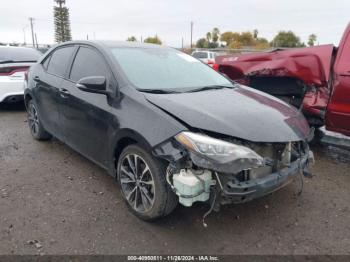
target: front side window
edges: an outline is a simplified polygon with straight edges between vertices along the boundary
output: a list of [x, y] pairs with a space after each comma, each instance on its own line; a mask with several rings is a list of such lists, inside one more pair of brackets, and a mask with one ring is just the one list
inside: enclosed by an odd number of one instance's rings
[[201, 87], [214, 86], [222, 86], [233, 87], [233, 84], [223, 76], [214, 70], [193, 57], [174, 49], [166, 48], [124, 48], [110, 48], [122, 70], [131, 83], [138, 89], [159, 89], [176, 91], [180, 92], [193, 90]]
[[59, 76], [65, 76], [65, 74], [69, 65], [69, 62], [73, 54], [74, 48], [76, 47], [72, 46], [68, 46], [66, 47], [62, 47], [54, 51], [52, 55], [47, 68], [47, 72]]
[[70, 75], [71, 80], [76, 82], [85, 77], [94, 76], [103, 76], [107, 77], [109, 73], [109, 70], [103, 58], [99, 53], [92, 49], [87, 47], [80, 47], [73, 63], [72, 69]]

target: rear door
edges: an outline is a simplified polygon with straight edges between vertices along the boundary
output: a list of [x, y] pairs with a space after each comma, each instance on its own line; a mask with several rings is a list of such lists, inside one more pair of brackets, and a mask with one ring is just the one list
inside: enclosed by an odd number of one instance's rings
[[72, 58], [75, 47], [73, 46], [65, 46], [57, 49], [44, 60], [40, 66], [39, 70], [33, 75], [34, 81], [36, 82], [35, 91], [35, 96], [41, 121], [46, 129], [60, 139], [63, 138], [60, 126], [59, 105], [62, 101], [62, 97], [60, 96], [59, 89], [63, 78], [67, 75], [69, 64], [69, 62]]
[[110, 107], [107, 96], [102, 94], [95, 94], [82, 91], [76, 87], [76, 84], [81, 78], [91, 76], [105, 76], [107, 80], [107, 85], [111, 84], [112, 75], [110, 69], [102, 55], [99, 51], [92, 47], [84, 45], [80, 47], [73, 62], [70, 74], [69, 79], [63, 80], [61, 87], [66, 93], [64, 101], [61, 111], [62, 123], [64, 130], [67, 143], [76, 150], [92, 160], [105, 167], [107, 166], [108, 136], [109, 127], [111, 122], [109, 113]]
[[343, 37], [340, 45], [338, 51], [334, 66], [334, 72], [333, 87], [330, 101], [328, 105], [326, 116], [326, 128], [330, 130], [345, 134], [350, 136], [350, 27], [349, 25]]

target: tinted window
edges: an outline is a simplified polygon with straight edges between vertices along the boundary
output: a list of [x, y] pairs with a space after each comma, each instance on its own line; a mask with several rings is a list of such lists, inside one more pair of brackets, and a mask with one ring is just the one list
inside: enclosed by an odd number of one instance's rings
[[50, 73], [60, 76], [64, 76], [68, 66], [69, 66], [69, 60], [70, 60], [74, 50], [74, 46], [70, 46], [66, 47], [60, 48], [53, 52], [50, 59], [47, 71]]
[[195, 52], [194, 54], [193, 52], [193, 57], [200, 59], [203, 59], [208, 58], [208, 53], [206, 52]]
[[75, 59], [73, 65], [70, 76], [70, 80], [77, 81], [84, 77], [93, 76], [103, 76], [107, 77], [109, 71], [107, 66], [102, 56], [102, 55], [90, 48], [84, 47], [80, 47]]
[[139, 89], [177, 89], [173, 91], [190, 90], [204, 86], [223, 85], [232, 87], [232, 83], [214, 70], [198, 60], [186, 54], [173, 49], [163, 48], [112, 48], [112, 52], [128, 79]]
[[41, 53], [36, 50], [32, 48], [16, 47], [0, 47], [0, 61], [12, 60], [15, 61], [36, 61], [40, 58], [41, 54]]

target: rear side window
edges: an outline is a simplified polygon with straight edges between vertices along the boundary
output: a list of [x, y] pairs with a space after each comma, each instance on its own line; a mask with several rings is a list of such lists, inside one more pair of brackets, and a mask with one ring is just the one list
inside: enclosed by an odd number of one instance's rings
[[203, 59], [208, 58], [208, 53], [206, 52], [195, 52], [194, 54], [193, 52], [193, 57], [197, 58], [198, 59]]
[[90, 48], [86, 47], [80, 47], [76, 56], [71, 70], [70, 79], [75, 82], [79, 81], [82, 77], [97, 76], [103, 76], [107, 77], [109, 74], [109, 70], [101, 54], [94, 50]]
[[51, 73], [58, 76], [64, 76], [66, 72], [69, 65], [69, 62], [72, 56], [75, 47], [73, 46], [66, 46], [68, 47], [63, 47], [58, 49], [54, 51], [52, 55], [47, 68], [47, 72]]

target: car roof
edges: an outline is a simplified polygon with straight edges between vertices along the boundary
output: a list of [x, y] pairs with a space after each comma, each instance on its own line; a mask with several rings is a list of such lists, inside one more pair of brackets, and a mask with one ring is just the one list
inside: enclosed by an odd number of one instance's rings
[[35, 48], [27, 47], [6, 46], [0, 46], [0, 60], [11, 60], [18, 61], [23, 60], [21, 61], [27, 60], [31, 60], [35, 61], [39, 60], [42, 54], [37, 50]]
[[169, 48], [167, 47], [155, 44], [145, 43], [135, 42], [125, 41], [121, 41], [101, 40], [80, 40], [82, 41], [76, 40], [78, 41], [73, 41], [65, 42], [59, 45], [59, 46], [63, 45], [76, 44], [86, 44], [96, 46], [103, 46], [109, 48], [127, 48], [125, 47], [132, 48], [151, 48], [160, 49]]
[[15, 46], [6, 46], [0, 45], [0, 48], [4, 49], [8, 49], [19, 50], [19, 49], [26, 50], [30, 49], [31, 50], [36, 48], [31, 47]]

